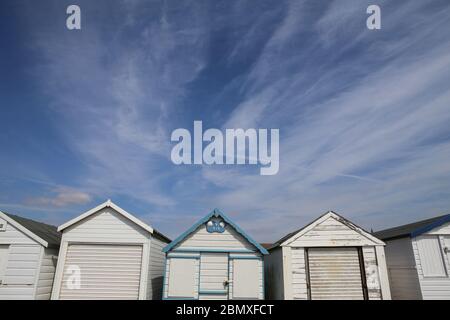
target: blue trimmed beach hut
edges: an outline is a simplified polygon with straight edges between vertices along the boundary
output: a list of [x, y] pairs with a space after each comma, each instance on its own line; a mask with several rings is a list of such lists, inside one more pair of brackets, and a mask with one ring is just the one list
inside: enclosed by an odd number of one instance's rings
[[166, 268], [164, 276], [163, 299], [219, 300], [238, 299], [264, 299], [264, 276], [263, 255], [268, 254], [267, 250], [254, 240], [218, 209], [214, 210], [196, 223], [163, 249], [166, 254]]

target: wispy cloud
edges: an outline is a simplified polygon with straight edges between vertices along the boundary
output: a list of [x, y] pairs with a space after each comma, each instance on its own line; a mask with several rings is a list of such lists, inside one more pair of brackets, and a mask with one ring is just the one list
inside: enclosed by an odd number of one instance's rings
[[26, 205], [52, 207], [50, 206], [60, 207], [64, 207], [72, 205], [83, 205], [88, 203], [92, 200], [89, 194], [81, 191], [70, 188], [64, 187], [59, 187], [51, 191], [54, 195], [47, 197], [42, 197], [28, 198], [24, 201]]
[[[16, 188], [17, 198], [5, 192], [5, 183], [0, 180], [2, 202], [12, 204], [14, 199], [24, 207], [79, 208], [81, 213], [92, 201], [119, 198], [127, 210], [144, 215], [152, 225], [175, 236], [198, 217], [216, 206], [228, 213], [260, 240], [270, 241], [288, 231], [286, 226], [297, 228], [327, 210], [336, 210], [368, 228], [377, 228], [447, 211], [450, 205], [450, 139], [448, 104], [450, 100], [450, 38], [447, 31], [450, 20], [450, 6], [445, 1], [407, 2], [377, 1], [382, 9], [382, 30], [370, 31], [365, 28], [367, 1], [353, 0], [331, 1], [260, 1], [256, 4], [247, 1], [181, 2], [128, 0], [111, 3], [107, 1], [80, 1], [85, 23], [80, 33], [64, 30], [60, 14], [64, 6], [55, 0], [51, 5], [28, 9], [35, 20], [49, 22], [38, 26], [23, 24], [33, 54], [32, 79], [46, 105], [39, 115], [50, 122], [59, 141], [29, 140], [43, 148], [54, 143], [63, 150], [53, 165], [33, 167], [31, 163], [9, 164], [17, 173], [21, 185], [38, 184], [33, 190]], [[275, 176], [259, 176], [254, 169], [244, 166], [174, 166], [170, 161], [170, 133], [174, 128], [191, 126], [193, 120], [203, 120], [204, 127], [235, 128], [280, 128], [280, 173]]]

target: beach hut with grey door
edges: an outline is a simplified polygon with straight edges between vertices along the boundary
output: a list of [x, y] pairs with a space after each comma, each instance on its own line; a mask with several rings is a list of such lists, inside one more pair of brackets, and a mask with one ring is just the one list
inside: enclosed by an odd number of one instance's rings
[[107, 300], [116, 299], [139, 300], [150, 299], [161, 299], [164, 264], [164, 255], [161, 250], [171, 240], [109, 200], [104, 203], [65, 223], [57, 229], [62, 232], [61, 246], [52, 295], [52, 299], [103, 299]]
[[383, 240], [386, 244], [386, 257], [393, 299], [407, 300], [428, 299], [435, 300], [439, 299], [450, 300], [450, 214], [445, 215], [412, 223], [381, 231], [375, 233], [376, 236]]
[[267, 299], [304, 300], [309, 299], [316, 300], [369, 300], [390, 299], [390, 294], [384, 250], [384, 243], [366, 231], [334, 212], [328, 212], [308, 225], [287, 235], [275, 243], [269, 250], [270, 255], [265, 256], [265, 271]]
[[30, 300], [34, 299], [39, 300], [43, 300], [50, 299], [60, 243], [60, 235], [57, 231], [56, 227], [29, 219], [3, 212], [0, 211], [0, 300], [11, 299], [15, 300], [24, 299]]
[[203, 300], [248, 299], [264, 299], [264, 291], [263, 258], [268, 252], [248, 235], [229, 218], [218, 210], [216, 208], [163, 249], [166, 254], [166, 266], [163, 295], [163, 299], [199, 299]]

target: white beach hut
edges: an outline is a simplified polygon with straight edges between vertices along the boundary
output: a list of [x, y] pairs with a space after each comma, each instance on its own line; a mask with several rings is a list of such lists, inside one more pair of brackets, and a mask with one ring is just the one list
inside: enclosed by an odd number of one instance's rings
[[163, 295], [163, 299], [200, 299], [204, 300], [211, 299], [264, 299], [263, 255], [268, 253], [260, 244], [255, 241], [219, 210], [215, 209], [209, 214], [201, 219], [185, 232], [163, 249], [167, 256]]
[[0, 300], [11, 299], [50, 299], [60, 242], [60, 235], [57, 231], [56, 227], [0, 211]]
[[334, 212], [328, 212], [305, 227], [289, 234], [278, 241], [269, 249], [270, 255], [265, 256], [265, 267], [266, 289], [268, 299], [331, 300], [341, 299], [346, 300], [356, 299], [360, 300], [367, 299], [390, 299], [390, 295], [384, 251], [384, 243], [359, 227]]
[[62, 234], [61, 247], [52, 295], [52, 299], [161, 299], [164, 259], [162, 249], [170, 240], [165, 236], [108, 200], [108, 201], [62, 225], [58, 229]]
[[393, 299], [433, 299], [431, 300], [441, 299], [450, 300], [450, 214], [445, 215], [377, 232], [374, 234], [386, 243], [386, 256]]

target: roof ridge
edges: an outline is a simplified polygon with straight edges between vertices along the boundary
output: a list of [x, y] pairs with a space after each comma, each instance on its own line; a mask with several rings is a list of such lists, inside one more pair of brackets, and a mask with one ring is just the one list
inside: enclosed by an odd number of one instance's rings
[[32, 219], [25, 217], [14, 214], [12, 214], [8, 212], [2, 211], [3, 213], [7, 215], [11, 218], [18, 222], [20, 222], [13, 218], [16, 217], [20, 219], [27, 220], [31, 222], [33, 222], [42, 225], [55, 228], [56, 230], [57, 228], [57, 226], [43, 222]]
[[450, 216], [450, 212], [449, 214], [447, 214], [436, 216], [431, 218], [423, 219], [418, 221], [406, 223], [407, 224], [398, 225], [394, 227], [389, 228], [376, 231], [373, 233], [378, 233], [390, 231], [401, 228], [414, 225], [418, 223], [425, 223], [429, 221], [433, 221], [438, 220], [447, 216]]

